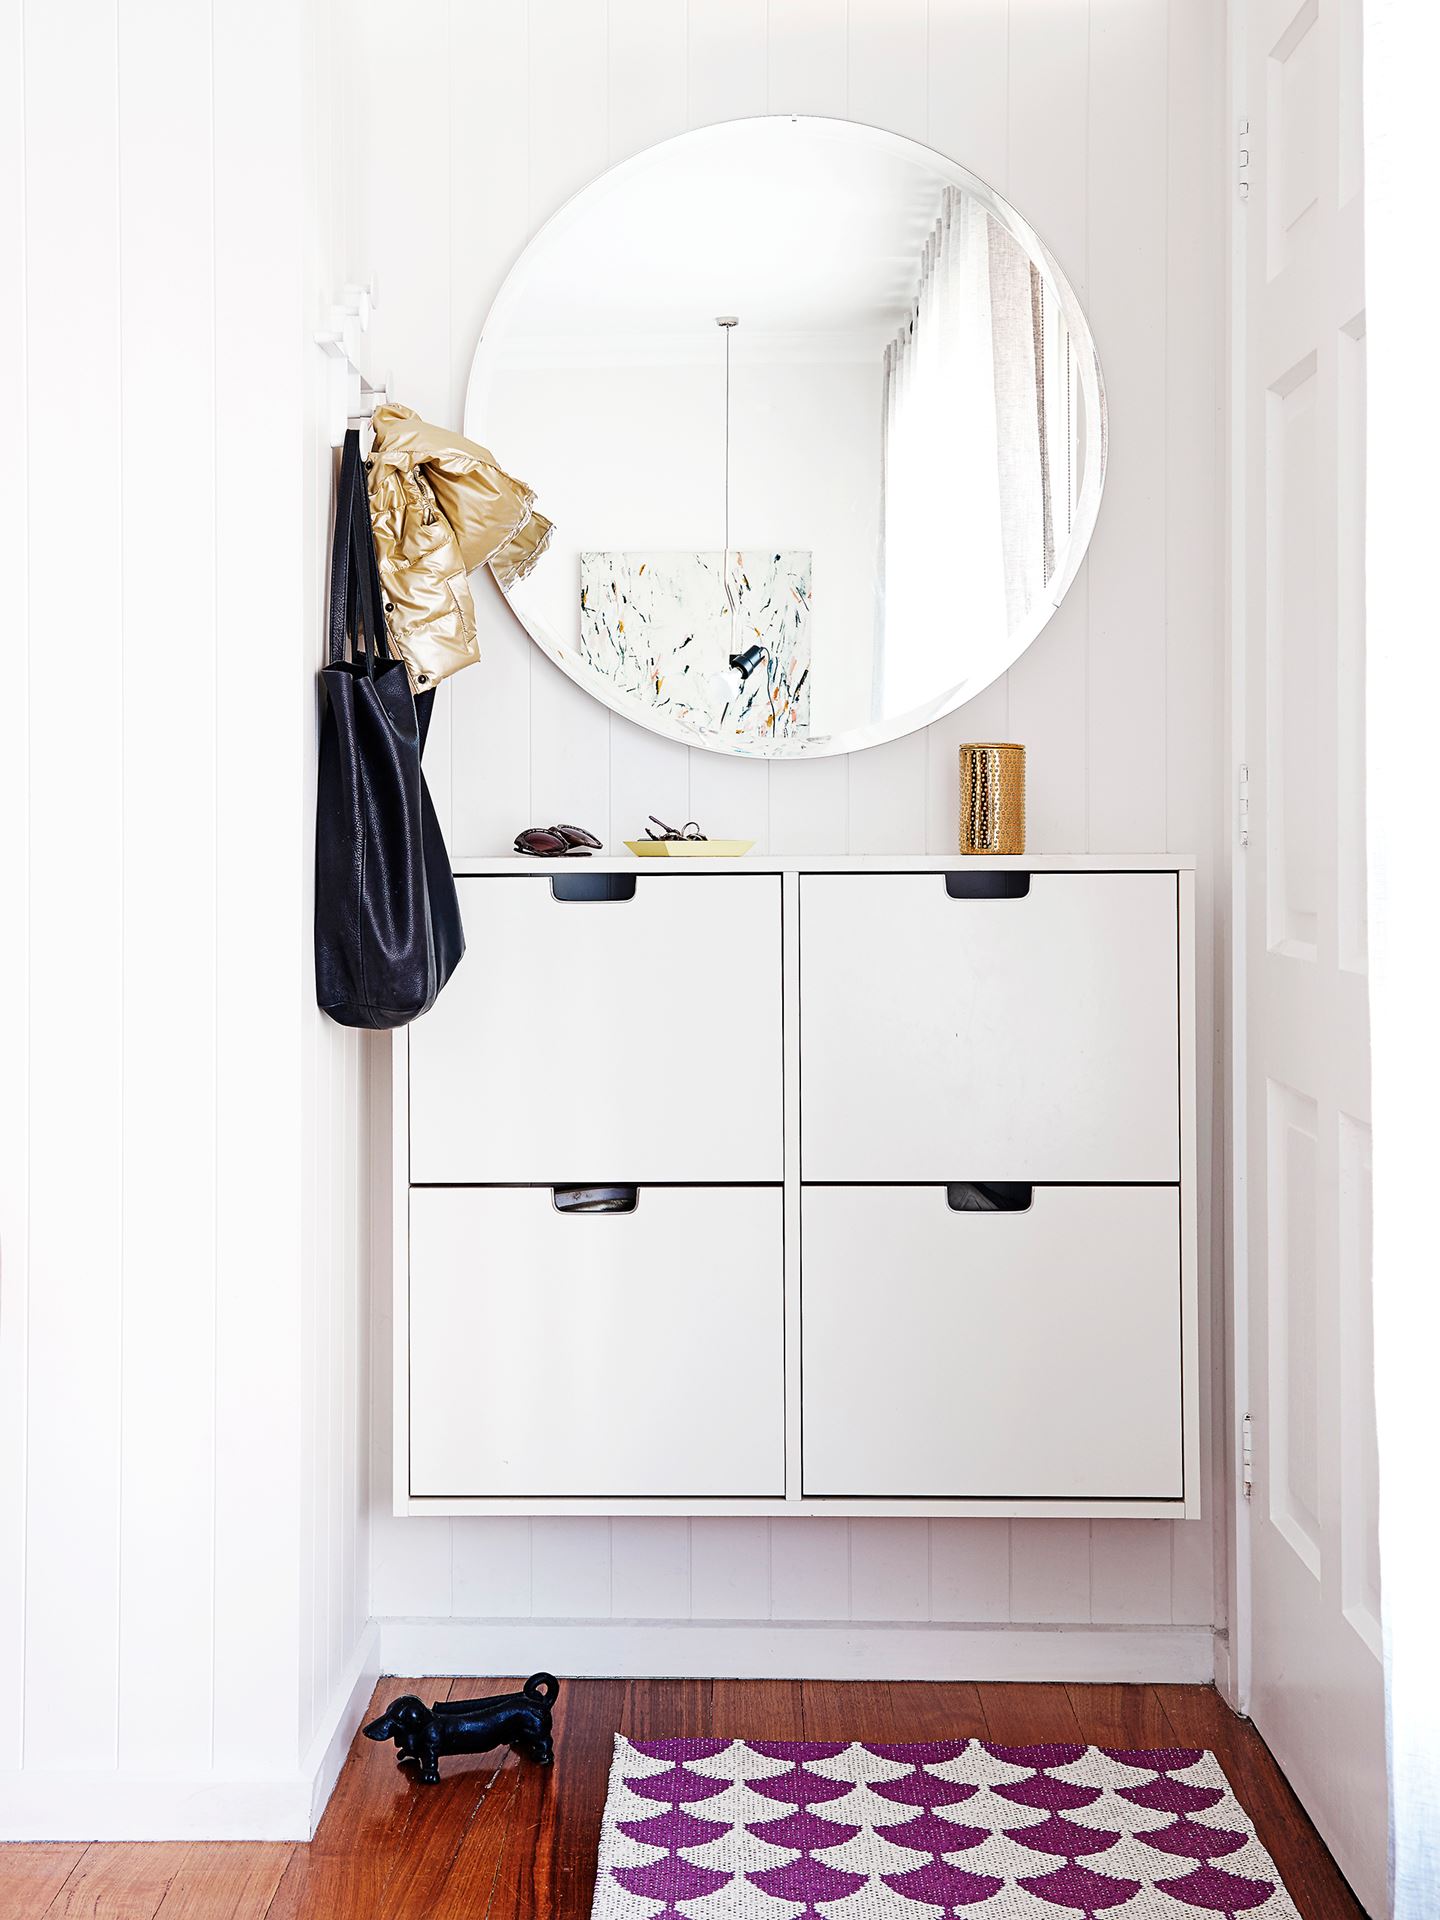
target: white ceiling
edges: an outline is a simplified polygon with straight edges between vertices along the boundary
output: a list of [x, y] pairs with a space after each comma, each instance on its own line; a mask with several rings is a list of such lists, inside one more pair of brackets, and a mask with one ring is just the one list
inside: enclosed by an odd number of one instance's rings
[[505, 362], [619, 358], [662, 348], [664, 358], [709, 358], [721, 353], [715, 316], [728, 312], [741, 317], [733, 344], [736, 359], [803, 335], [810, 356], [827, 341], [835, 356], [870, 357], [895, 333], [914, 296], [923, 246], [937, 216], [946, 177], [921, 149], [846, 123], [773, 118], [732, 123], [659, 147], [586, 189], [531, 244], [515, 273], [503, 310], [503, 339], [486, 329], [491, 344]]

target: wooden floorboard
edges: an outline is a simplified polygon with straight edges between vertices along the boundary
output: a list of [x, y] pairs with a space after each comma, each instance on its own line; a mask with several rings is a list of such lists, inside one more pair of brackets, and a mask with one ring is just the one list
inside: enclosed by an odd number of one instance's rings
[[1180, 1744], [1154, 1687], [1110, 1684], [1067, 1685], [1066, 1691], [1078, 1726], [1087, 1744], [1122, 1749], [1153, 1749]]
[[881, 1742], [896, 1740], [896, 1720], [889, 1688], [885, 1683], [869, 1684], [849, 1681], [807, 1680], [800, 1685], [805, 1740]]
[[716, 1680], [712, 1682], [712, 1723], [709, 1730], [716, 1736], [773, 1740], [798, 1740], [806, 1737], [800, 1684], [787, 1681]]
[[293, 1843], [198, 1842], [189, 1848], [158, 1907], [155, 1920], [265, 1920], [285, 1872], [296, 1849]]
[[[1255, 1730], [1207, 1688], [833, 1681], [588, 1680], [564, 1683], [556, 1709], [556, 1765], [541, 1770], [506, 1753], [445, 1760], [439, 1787], [423, 1787], [395, 1764], [394, 1748], [357, 1737], [313, 1842], [307, 1844], [187, 1843], [0, 1846], [0, 1920], [419, 1920], [587, 1920], [592, 1899], [600, 1823], [616, 1731], [638, 1739], [710, 1733], [753, 1738], [888, 1741], [971, 1737], [1008, 1745], [1073, 1741], [1110, 1747], [1199, 1746], [1213, 1749], [1287, 1884], [1303, 1920], [1365, 1920], [1362, 1912]], [[429, 1701], [509, 1690], [515, 1679], [483, 1677], [385, 1679], [375, 1693], [372, 1712], [405, 1691]]]
[[707, 1679], [637, 1680], [626, 1682], [626, 1695], [618, 1728], [612, 1729], [637, 1738], [712, 1734], [715, 1726], [713, 1711], [713, 1681]]
[[554, 1720], [557, 1759], [551, 1768], [521, 1767], [506, 1844], [495, 1881], [488, 1920], [584, 1920], [591, 1909], [600, 1826], [616, 1731], [624, 1731], [637, 1738], [698, 1731], [699, 1702], [709, 1699], [709, 1681], [677, 1681], [673, 1722], [656, 1683], [593, 1680], [563, 1684]]
[[43, 1911], [44, 1920], [126, 1920], [154, 1920], [191, 1846], [191, 1842], [119, 1843], [90, 1846], [79, 1863]]
[[989, 1735], [978, 1687], [973, 1683], [885, 1682], [892, 1711], [894, 1729], [890, 1739], [988, 1739]]
[[0, 1847], [0, 1920], [33, 1920], [33, 1915], [45, 1914], [88, 1850], [87, 1842]]
[[1057, 1684], [983, 1683], [978, 1689], [989, 1741], [1010, 1745], [1065, 1743], [1100, 1744], [1087, 1741], [1077, 1718], [1067, 1687]]

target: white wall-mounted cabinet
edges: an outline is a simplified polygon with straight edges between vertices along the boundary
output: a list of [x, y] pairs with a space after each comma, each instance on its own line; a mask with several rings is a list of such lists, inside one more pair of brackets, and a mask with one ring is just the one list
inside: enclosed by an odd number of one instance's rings
[[[1191, 1516], [1199, 1511], [1193, 1100], [1192, 872], [1176, 858], [980, 860], [930, 858], [478, 864], [460, 876], [468, 955], [436, 1009], [400, 1040], [395, 1114], [397, 1512], [988, 1513]], [[573, 1208], [573, 1188], [605, 1184], [612, 1212]], [[1005, 1183], [996, 1211], [973, 1211], [974, 1183]]]
[[943, 1185], [807, 1186], [802, 1197], [803, 1489], [808, 1496], [1177, 1499], [1183, 1497], [1179, 1195], [1176, 1186], [1034, 1186], [1014, 1211], [957, 1210]]
[[995, 877], [957, 873], [953, 895], [944, 872], [807, 874], [801, 879], [802, 1177], [807, 1181], [931, 1180], [1178, 1181], [1179, 1173], [1178, 881], [1176, 873], [1054, 872], [1026, 875], [1027, 890], [1010, 897], [966, 894], [965, 885]]
[[457, 883], [467, 939], [466, 957], [433, 1011], [410, 1032], [410, 1177], [424, 1183], [512, 1183], [570, 1181], [782, 1180], [781, 881], [779, 875], [738, 873], [716, 881], [685, 873], [638, 881], [630, 899], [596, 901], [569, 897], [594, 877], [593, 862], [572, 861], [541, 871], [533, 860], [522, 877], [464, 877]]
[[640, 1187], [633, 1211], [561, 1211], [549, 1187], [416, 1188], [410, 1205], [410, 1486], [417, 1496], [492, 1495], [523, 1498], [781, 1496], [784, 1490], [782, 1190], [778, 1187]]

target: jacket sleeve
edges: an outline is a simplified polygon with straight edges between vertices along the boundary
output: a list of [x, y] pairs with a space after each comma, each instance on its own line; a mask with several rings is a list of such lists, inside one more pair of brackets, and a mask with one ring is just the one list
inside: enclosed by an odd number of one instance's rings
[[[535, 494], [529, 486], [505, 472], [486, 448], [456, 433], [430, 425], [406, 409], [391, 407], [376, 412], [377, 433], [382, 433], [386, 458], [406, 458], [424, 468], [425, 478], [456, 539], [467, 572], [486, 564], [530, 530]], [[513, 577], [520, 578], [543, 549], [548, 524], [541, 515], [542, 530], [522, 541], [517, 553], [528, 556], [527, 565]]]
[[492, 556], [490, 566], [497, 584], [506, 591], [526, 577], [548, 545], [553, 532], [553, 524], [540, 513], [532, 511], [529, 520], [513, 537]]

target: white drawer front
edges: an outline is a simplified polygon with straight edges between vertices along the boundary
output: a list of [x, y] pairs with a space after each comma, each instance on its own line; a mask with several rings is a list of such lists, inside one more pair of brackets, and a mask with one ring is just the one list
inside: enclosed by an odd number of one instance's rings
[[806, 1188], [803, 1198], [803, 1490], [808, 1495], [1113, 1499], [1182, 1497], [1181, 1320], [1177, 1188], [1038, 1187], [1025, 1213], [954, 1212], [943, 1187]]
[[557, 1212], [549, 1189], [415, 1189], [410, 1194], [410, 1490], [413, 1495], [549, 1497], [780, 1496], [784, 1490], [782, 1199], [779, 1189], [641, 1188], [633, 1213], [576, 1215]]
[[782, 1176], [781, 894], [779, 876], [639, 876], [630, 900], [577, 902], [555, 900], [547, 873], [531, 877], [462, 879], [459, 884], [468, 953], [435, 1008], [410, 1033], [410, 1173], [416, 1182], [775, 1180]]
[[802, 1174], [808, 1180], [1174, 1181], [1179, 1177], [1177, 883], [1174, 874], [1035, 874], [1024, 898], [951, 899], [943, 875], [804, 875], [801, 885]]

